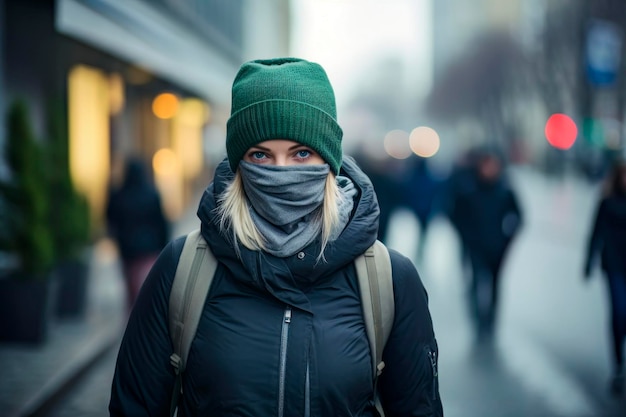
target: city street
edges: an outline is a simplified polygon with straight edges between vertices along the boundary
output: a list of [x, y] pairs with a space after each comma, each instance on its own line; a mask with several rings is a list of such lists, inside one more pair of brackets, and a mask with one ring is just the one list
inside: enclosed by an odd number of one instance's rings
[[[597, 187], [573, 179], [547, 180], [535, 172], [519, 169], [513, 172], [512, 179], [517, 189], [524, 216], [523, 229], [512, 247], [504, 267], [498, 326], [493, 343], [475, 342], [466, 312], [459, 246], [453, 231], [444, 219], [435, 220], [426, 239], [424, 262], [417, 264], [430, 297], [430, 305], [440, 349], [440, 389], [446, 417], [505, 417], [530, 416], [553, 417], [617, 417], [626, 415], [626, 395], [618, 400], [608, 394], [610, 367], [608, 300], [602, 275], [597, 270], [590, 282], [585, 282], [582, 275], [584, 254], [589, 226], [596, 202]], [[110, 351], [57, 405], [49, 417], [100, 417], [108, 415], [107, 404], [116, 351]], [[392, 219], [388, 245], [413, 258], [417, 251], [417, 222], [408, 212], [400, 211]], [[123, 291], [119, 284], [114, 290]]]

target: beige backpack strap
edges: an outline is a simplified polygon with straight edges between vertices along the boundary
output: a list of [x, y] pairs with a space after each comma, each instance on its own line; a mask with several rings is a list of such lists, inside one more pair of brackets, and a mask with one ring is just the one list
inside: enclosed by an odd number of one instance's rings
[[373, 366], [375, 394], [375, 402], [379, 413], [384, 416], [377, 389], [377, 380], [384, 367], [382, 356], [385, 344], [389, 336], [393, 324], [395, 309], [391, 263], [388, 251], [382, 242], [376, 241], [366, 252], [355, 260], [355, 266], [359, 283], [365, 326], [371, 350]]
[[175, 370], [176, 376], [176, 381], [172, 397], [170, 415], [173, 416], [177, 407], [182, 387], [182, 374], [185, 369], [188, 355], [203, 309], [207, 295], [217, 267], [217, 262], [200, 233], [198, 228], [187, 235], [180, 257], [170, 295], [169, 306], [169, 327], [174, 351], [170, 357], [170, 361]]

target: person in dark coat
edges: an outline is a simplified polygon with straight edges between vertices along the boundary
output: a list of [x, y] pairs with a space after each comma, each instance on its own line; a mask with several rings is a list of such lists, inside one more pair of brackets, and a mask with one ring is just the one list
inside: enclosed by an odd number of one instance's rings
[[462, 229], [462, 224], [465, 218], [464, 214], [458, 209], [457, 204], [462, 197], [474, 189], [476, 185], [475, 164], [476, 149], [471, 149], [462, 153], [453, 166], [449, 175], [443, 182], [441, 188], [440, 209], [443, 215], [449, 220], [450, 224], [457, 233], [460, 243], [460, 260], [463, 270], [471, 269], [469, 259], [467, 248], [463, 240]]
[[[244, 62], [233, 82], [231, 115], [227, 123], [226, 145], [227, 157], [216, 169], [214, 179], [202, 196], [198, 210], [201, 234], [219, 262], [190, 351], [183, 380], [177, 416], [312, 416], [377, 416], [373, 395], [377, 388], [386, 416], [443, 416], [438, 384], [438, 351], [425, 289], [411, 260], [391, 249], [395, 308], [393, 327], [383, 353], [384, 368], [375, 388], [371, 357], [353, 261], [376, 241], [379, 210], [372, 184], [351, 157], [341, 155], [342, 130], [337, 123], [334, 94], [325, 72], [320, 65], [293, 57]], [[169, 242], [151, 271], [128, 322], [118, 356], [109, 407], [110, 416], [168, 416], [175, 377], [170, 361], [172, 345], [168, 328], [168, 299], [185, 236]]]
[[130, 157], [126, 162], [124, 172], [124, 179], [120, 187], [112, 190], [109, 196], [106, 212], [107, 230], [112, 239], [116, 242], [121, 259], [123, 272], [127, 291], [127, 303], [129, 310], [133, 306], [142, 285], [150, 269], [169, 240], [169, 223], [163, 212], [160, 194], [150, 179], [148, 169], [143, 160], [137, 157]]
[[362, 155], [354, 155], [356, 161], [366, 174], [373, 185], [375, 193], [377, 197], [380, 213], [378, 221], [378, 239], [384, 243], [388, 243], [389, 233], [389, 226], [391, 222], [391, 218], [402, 205], [403, 191], [402, 187], [404, 171], [401, 161], [390, 157], [386, 157], [379, 159], [375, 159]]
[[599, 254], [601, 259], [601, 268], [606, 277], [611, 301], [611, 335], [613, 351], [613, 364], [614, 372], [611, 383], [611, 389], [614, 394], [619, 394], [623, 392], [625, 379], [624, 360], [624, 344], [626, 340], [626, 164], [623, 160], [615, 164], [606, 184], [606, 189], [598, 204], [589, 240], [584, 272], [585, 279], [589, 279]]
[[508, 249], [521, 224], [522, 216], [516, 195], [503, 173], [502, 159], [496, 151], [484, 150], [475, 159], [475, 163], [468, 179], [464, 181], [464, 187], [459, 188], [452, 214], [471, 268], [469, 300], [472, 314], [479, 336], [490, 335], [495, 325], [499, 295], [500, 272]]
[[417, 260], [420, 264], [423, 260], [427, 234], [430, 224], [439, 209], [441, 188], [441, 181], [432, 172], [428, 165], [427, 159], [419, 156], [412, 156], [408, 163], [408, 167], [403, 189], [404, 200], [407, 206], [415, 216], [419, 223], [419, 234], [417, 254]]

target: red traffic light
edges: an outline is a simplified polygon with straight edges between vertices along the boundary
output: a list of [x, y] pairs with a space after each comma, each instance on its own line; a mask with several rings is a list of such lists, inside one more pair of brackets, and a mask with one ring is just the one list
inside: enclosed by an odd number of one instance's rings
[[545, 127], [545, 133], [547, 140], [553, 147], [564, 150], [571, 148], [575, 141], [577, 136], [577, 127], [574, 121], [568, 116], [564, 114], [557, 113], [552, 115], [547, 121]]

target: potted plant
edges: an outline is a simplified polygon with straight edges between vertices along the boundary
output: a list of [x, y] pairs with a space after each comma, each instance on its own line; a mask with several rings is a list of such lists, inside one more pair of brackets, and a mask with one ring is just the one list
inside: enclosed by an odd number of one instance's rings
[[2, 215], [0, 219], [0, 252], [13, 256], [16, 261], [14, 267], [2, 272], [0, 278], [0, 340], [7, 341], [41, 343], [46, 339], [48, 332], [48, 323], [52, 306], [52, 294], [51, 269], [53, 261], [53, 244], [48, 222], [48, 200], [44, 168], [42, 147], [35, 139], [31, 129], [27, 105], [22, 101], [16, 101], [10, 107], [7, 117], [7, 136], [5, 142], [4, 157], [8, 175], [0, 181], [0, 196]]
[[55, 251], [55, 261], [54, 272], [57, 283], [56, 315], [60, 317], [81, 317], [85, 313], [88, 290], [90, 256], [90, 210], [87, 198], [76, 189], [72, 180], [69, 163], [69, 143], [67, 129], [67, 120], [63, 105], [58, 103], [52, 103], [48, 108], [47, 175], [49, 200], [53, 209], [49, 211], [49, 219]]

